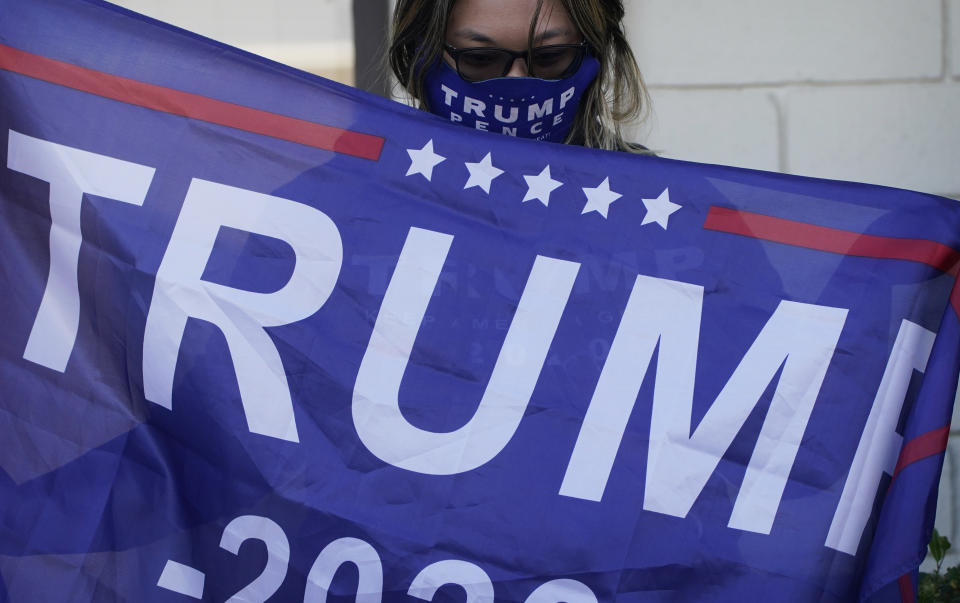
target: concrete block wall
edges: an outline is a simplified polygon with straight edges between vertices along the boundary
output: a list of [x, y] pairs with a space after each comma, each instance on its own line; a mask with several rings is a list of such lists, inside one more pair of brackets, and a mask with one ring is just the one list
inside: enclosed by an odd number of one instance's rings
[[950, 31], [947, 43], [951, 50], [950, 56], [951, 60], [951, 67], [950, 71], [955, 81], [960, 77], [960, 0], [949, 0], [946, 11], [949, 13]]
[[[960, 0], [807, 0], [798, 3], [793, 0], [626, 0], [628, 34], [652, 94], [653, 112], [647, 124], [632, 131], [635, 139], [661, 151], [666, 157], [907, 188], [960, 199]], [[937, 528], [955, 544], [946, 564], [960, 564], [960, 413], [956, 411], [938, 499]], [[929, 558], [922, 567], [929, 571], [934, 565]]]
[[277, 61], [351, 85], [354, 80], [354, 59], [352, 5], [350, 0], [279, 0], [272, 2], [248, 0], [110, 0], [115, 4]]
[[672, 157], [829, 178], [869, 182], [960, 197], [960, 0], [807, 0], [801, 3], [785, 0], [684, 0], [628, 0], [627, 30], [653, 97], [653, 114], [646, 126], [633, 130], [636, 138]]

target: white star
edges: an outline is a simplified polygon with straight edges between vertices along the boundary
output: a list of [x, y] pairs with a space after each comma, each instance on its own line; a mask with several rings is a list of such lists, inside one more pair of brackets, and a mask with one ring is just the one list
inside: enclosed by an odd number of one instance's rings
[[528, 186], [528, 190], [522, 202], [538, 199], [544, 206], [548, 206], [551, 192], [562, 186], [562, 183], [552, 179], [550, 172], [550, 167], [548, 164], [538, 176], [531, 176], [525, 175], [524, 178]]
[[645, 225], [651, 223], [658, 223], [665, 231], [668, 226], [668, 218], [682, 207], [681, 205], [671, 202], [667, 188], [655, 199], [642, 199], [647, 211], [641, 225]]
[[474, 163], [466, 162], [465, 164], [470, 174], [469, 178], [463, 189], [467, 189], [475, 186], [479, 187], [489, 194], [492, 180], [501, 175], [504, 171], [497, 168], [492, 165], [491, 153], [488, 153], [480, 163]]
[[607, 218], [610, 204], [623, 196], [611, 190], [609, 184], [609, 178], [606, 178], [600, 185], [594, 188], [585, 187], [582, 189], [587, 197], [587, 203], [582, 211], [582, 215], [594, 211], [599, 213], [605, 218]]
[[432, 181], [433, 168], [437, 165], [445, 160], [446, 158], [434, 153], [432, 138], [422, 149], [408, 149], [407, 152], [411, 159], [411, 165], [406, 174], [406, 176], [417, 174], [423, 175], [428, 181]]

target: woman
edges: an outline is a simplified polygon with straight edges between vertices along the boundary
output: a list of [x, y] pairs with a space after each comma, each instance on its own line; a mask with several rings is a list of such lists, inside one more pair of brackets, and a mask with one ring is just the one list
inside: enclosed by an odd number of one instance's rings
[[421, 107], [462, 125], [511, 135], [611, 150], [647, 153], [645, 148], [624, 141], [621, 126], [640, 117], [649, 102], [637, 64], [622, 30], [623, 0], [398, 0], [394, 15], [394, 35], [389, 54], [392, 71]]

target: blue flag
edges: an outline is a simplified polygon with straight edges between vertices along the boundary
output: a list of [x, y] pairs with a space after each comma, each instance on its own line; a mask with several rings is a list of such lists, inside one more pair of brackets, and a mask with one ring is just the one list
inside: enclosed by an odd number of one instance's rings
[[[472, 129], [267, 61], [101, 2], [85, 0], [0, 0], [0, 515], [0, 599], [15, 601], [440, 601], [558, 603], [693, 601], [912, 601], [932, 522], [960, 361], [960, 295], [954, 289], [960, 258], [960, 208], [948, 199], [887, 188], [803, 178], [530, 141]], [[552, 119], [559, 107], [541, 101], [530, 112]], [[485, 99], [472, 99], [474, 111], [494, 110]]]

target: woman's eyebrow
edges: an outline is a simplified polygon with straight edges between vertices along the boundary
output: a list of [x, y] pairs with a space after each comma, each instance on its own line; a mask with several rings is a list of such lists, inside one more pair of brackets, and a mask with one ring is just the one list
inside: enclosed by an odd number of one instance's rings
[[572, 35], [572, 32], [568, 28], [564, 28], [555, 28], [543, 31], [537, 34], [534, 39], [537, 42], [541, 42], [548, 39]]
[[454, 33], [456, 37], [469, 40], [474, 42], [485, 43], [492, 45], [494, 44], [494, 40], [488, 36], [476, 30], [468, 28], [461, 28]]
[[[454, 35], [458, 38], [468, 40], [474, 42], [487, 44], [492, 46], [496, 44], [493, 39], [480, 31], [465, 27], [455, 31]], [[550, 39], [567, 36], [573, 36], [569, 28], [559, 27], [543, 31], [537, 34], [534, 38], [534, 42], [542, 42]]]

